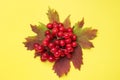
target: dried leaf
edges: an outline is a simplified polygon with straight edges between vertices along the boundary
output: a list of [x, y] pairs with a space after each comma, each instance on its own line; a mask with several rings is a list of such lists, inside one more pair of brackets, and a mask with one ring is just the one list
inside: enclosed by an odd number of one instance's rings
[[82, 59], [83, 61], [82, 54], [83, 56], [82, 51], [82, 50], [80, 46], [78, 45], [75, 49], [74, 54], [73, 52], [72, 59], [71, 60], [75, 68], [80, 70], [81, 66], [83, 63]]
[[27, 47], [28, 50], [33, 50], [34, 48], [33, 47], [34, 43], [42, 43], [40, 42], [44, 39], [45, 35], [44, 37], [44, 31], [47, 29], [44, 24], [40, 23], [37, 27], [37, 25], [30, 25], [32, 29], [32, 31], [36, 33], [38, 35], [34, 36], [31, 36], [26, 38], [26, 42], [24, 42], [22, 43], [26, 46], [24, 47]]
[[78, 22], [78, 27], [81, 28], [84, 26], [84, 18], [82, 18], [82, 20]]
[[49, 20], [51, 23], [54, 22], [59, 22], [59, 16], [57, 11], [53, 9], [51, 9], [49, 8], [47, 15]]
[[81, 47], [85, 49], [89, 49], [95, 46], [92, 44], [93, 43], [89, 41], [93, 39], [96, 37], [97, 31], [96, 29], [88, 28], [84, 28], [84, 30], [83, 28], [79, 34], [77, 34], [78, 38], [78, 41]]
[[33, 45], [35, 44], [33, 43], [40, 43], [39, 38], [36, 36], [31, 36], [26, 38], [26, 42], [24, 42], [22, 43], [26, 46], [24, 47], [27, 47], [27, 50], [33, 50], [34, 49]]
[[63, 23], [65, 28], [71, 27], [70, 16], [70, 14], [65, 20]]
[[94, 39], [95, 38], [97, 33], [97, 29], [88, 28], [84, 28], [81, 33], [81, 36], [83, 36], [89, 39], [90, 40]]
[[78, 41], [80, 46], [85, 49], [89, 49], [94, 47], [95, 46], [91, 43], [93, 42], [91, 42], [87, 39], [81, 37], [80, 39], [79, 37], [79, 41]]
[[75, 24], [74, 27], [73, 32], [74, 30], [74, 34], [76, 34], [78, 38], [77, 40], [80, 46], [85, 49], [89, 49], [93, 47], [94, 47], [94, 46], [90, 40], [92, 40], [96, 37], [97, 31], [97, 29], [87, 28], [82, 28], [84, 24], [84, 17], [81, 22]]
[[64, 74], [68, 75], [66, 74], [69, 72], [70, 68], [70, 60], [68, 58], [64, 57], [65, 58], [62, 58], [56, 61], [53, 67], [53, 69], [58, 76], [60, 77]]

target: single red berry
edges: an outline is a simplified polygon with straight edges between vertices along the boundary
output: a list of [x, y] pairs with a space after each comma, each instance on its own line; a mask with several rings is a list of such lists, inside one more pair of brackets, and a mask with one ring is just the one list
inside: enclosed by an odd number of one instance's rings
[[73, 32], [73, 29], [72, 28], [68, 28], [67, 31], [69, 32]]
[[53, 22], [53, 28], [58, 28], [59, 26], [57, 22]]
[[66, 40], [65, 38], [65, 43], [68, 44], [72, 42], [71, 38], [67, 38]]
[[65, 55], [69, 54], [68, 50], [66, 49], [64, 49], [64, 53]]
[[60, 40], [60, 46], [65, 46], [65, 41], [64, 40]]
[[43, 39], [43, 43], [42, 41], [43, 46], [48, 46], [49, 42], [44, 40]]
[[57, 37], [62, 37], [63, 36], [63, 32], [61, 31], [60, 32], [59, 31], [57, 35], [59, 36]]
[[40, 53], [44, 51], [44, 47], [41, 45], [40, 45], [34, 49], [37, 50], [35, 51]]
[[54, 41], [56, 45], [59, 45], [60, 43], [60, 41], [58, 39]]
[[69, 36], [72, 37], [73, 35], [73, 33], [71, 32], [69, 32]]
[[60, 31], [64, 32], [65, 30], [65, 28], [61, 26], [60, 28], [59, 26], [59, 31]]
[[56, 45], [55, 47], [58, 51], [60, 48], [60, 46]]
[[52, 30], [52, 34], [57, 34], [59, 30], [57, 29], [59, 28], [53, 28]]
[[55, 61], [55, 57], [53, 56], [49, 56], [48, 60], [50, 61], [48, 62], [54, 62]]
[[57, 48], [55, 47], [51, 49], [50, 52], [54, 54], [56, 51], [57, 53]]
[[77, 42], [72, 42], [72, 47], [77, 47]]
[[53, 38], [53, 36], [49, 34], [45, 36], [47, 37], [46, 38], [50, 39], [49, 40]]
[[74, 40], [77, 40], [77, 36], [74, 34], [73, 33], [72, 40], [76, 41]]
[[35, 43], [33, 44], [34, 48], [37, 48], [39, 45], [39, 43]]
[[73, 52], [75, 50], [71, 47], [67, 47], [68, 52]]
[[52, 29], [53, 28], [53, 24], [52, 23], [48, 23], [47, 26], [48, 29]]
[[51, 48], [55, 47], [55, 44], [51, 42], [51, 44], [50, 42], [48, 46], [51, 50]]
[[72, 45], [70, 44], [66, 44], [66, 49], [68, 47], [72, 47]]
[[50, 31], [48, 30], [46, 30], [45, 33], [45, 35], [50, 35]]
[[72, 58], [72, 55], [70, 53], [66, 55], [68, 59]]
[[46, 61], [49, 57], [48, 53], [43, 53], [41, 56], [41, 61]]
[[59, 23], [58, 25], [59, 27], [63, 27], [65, 26], [61, 23]]
[[65, 38], [70, 38], [69, 33], [64, 33], [64, 38], [67, 39]]
[[61, 55], [58, 51], [54, 53], [54, 56], [57, 57], [61, 57], [59, 56]]

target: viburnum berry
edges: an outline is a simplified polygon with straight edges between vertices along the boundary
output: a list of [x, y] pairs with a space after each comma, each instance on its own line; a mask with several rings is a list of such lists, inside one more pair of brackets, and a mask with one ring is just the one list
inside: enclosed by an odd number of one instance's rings
[[63, 27], [65, 26], [61, 23], [59, 23], [58, 25], [59, 27]]
[[72, 40], [76, 41], [77, 37], [75, 34], [73, 34], [72, 39]]
[[72, 28], [68, 28], [67, 31], [69, 32], [73, 32], [73, 29]]
[[45, 33], [45, 35], [50, 35], [50, 31], [48, 30], [46, 30]]
[[41, 61], [45, 61], [48, 60], [49, 62], [53, 62], [57, 60], [62, 58], [63, 57], [71, 58], [72, 57], [72, 53], [74, 50], [76, 46], [77, 48], [77, 41], [76, 43], [77, 37], [73, 32], [73, 28], [65, 28], [63, 24], [64, 23], [60, 23], [54, 22], [53, 23], [49, 23], [45, 26], [49, 29], [45, 31], [45, 37], [41, 44], [37, 43], [36, 42], [33, 46], [36, 52], [40, 54], [39, 55], [41, 59]]
[[48, 61], [50, 62], [54, 62], [55, 61], [55, 57], [53, 56], [49, 56]]
[[76, 47], [77, 46], [77, 42], [72, 42], [72, 47]]
[[60, 40], [60, 46], [65, 46], [65, 41], [64, 40]]
[[48, 53], [43, 53], [41, 56], [41, 61], [46, 61], [49, 57]]
[[71, 38], [67, 38], [66, 40], [65, 38], [65, 43], [68, 44], [72, 42]]
[[48, 23], [47, 26], [48, 29], [52, 29], [53, 28], [53, 24], [52, 23]]

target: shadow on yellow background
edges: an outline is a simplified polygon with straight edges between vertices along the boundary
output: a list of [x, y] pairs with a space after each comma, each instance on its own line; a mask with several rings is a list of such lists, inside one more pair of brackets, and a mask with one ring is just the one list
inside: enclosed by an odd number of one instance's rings
[[[118, 0], [1, 0], [0, 3], [0, 80], [120, 80], [120, 53], [119, 48], [120, 42], [120, 29], [120, 1]], [[59, 12], [61, 20], [62, 22], [66, 16], [70, 14], [71, 14], [71, 19], [72, 25], [83, 17], [85, 18], [85, 23], [84, 27], [91, 27], [96, 28], [100, 31], [98, 31], [98, 36], [93, 42], [95, 46], [96, 47], [90, 50], [83, 50], [84, 55], [83, 56], [84, 65], [82, 65], [81, 71], [79, 71], [75, 69], [71, 65], [71, 69], [67, 76], [63, 76], [62, 78], [58, 78], [52, 69], [53, 64], [49, 63], [44, 63], [40, 62], [39, 58], [35, 59], [33, 58], [34, 52], [35, 51], [27, 51], [23, 44], [21, 43], [26, 40], [24, 38], [30, 35], [34, 35], [34, 34], [31, 30], [29, 24], [37, 24], [40, 20], [40, 22], [47, 23], [48, 21], [46, 14], [47, 10], [48, 10], [48, 6], [55, 9]]]

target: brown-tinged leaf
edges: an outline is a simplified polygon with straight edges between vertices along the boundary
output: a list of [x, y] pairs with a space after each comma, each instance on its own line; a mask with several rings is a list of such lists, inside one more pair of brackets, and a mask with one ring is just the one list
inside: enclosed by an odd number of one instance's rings
[[79, 44], [75, 49], [75, 50], [72, 56], [71, 60], [75, 68], [80, 70], [81, 66], [83, 63], [83, 59], [82, 54], [83, 56], [82, 51], [82, 50]]
[[81, 28], [84, 26], [84, 18], [82, 18], [82, 20], [78, 22], [78, 27]]
[[64, 57], [65, 58], [62, 58], [56, 61], [53, 67], [53, 69], [58, 76], [60, 77], [64, 74], [68, 75], [66, 74], [69, 72], [70, 68], [70, 60], [68, 58]]
[[27, 47], [27, 50], [33, 50], [34, 49], [33, 45], [35, 44], [33, 43], [40, 43], [40, 41], [38, 37], [36, 36], [31, 36], [26, 38], [26, 42], [24, 42], [22, 43], [26, 46], [24, 47]]
[[63, 23], [65, 28], [71, 27], [70, 16], [70, 14], [65, 20]]
[[59, 22], [59, 15], [57, 11], [53, 9], [51, 9], [49, 8], [47, 15], [49, 20], [51, 23], [54, 22]]
[[84, 36], [90, 40], [91, 40], [95, 38], [97, 33], [97, 29], [87, 28], [83, 29], [83, 31], [81, 32], [81, 36]]
[[95, 46], [91, 43], [93, 42], [91, 42], [87, 39], [83, 38], [79, 38], [79, 44], [82, 48], [87, 49], [93, 48]]
[[79, 34], [77, 34], [78, 38], [78, 41], [81, 47], [85, 49], [89, 49], [93, 47], [95, 46], [93, 45], [92, 42], [89, 41], [95, 38], [97, 33], [97, 29], [88, 28], [84, 28], [84, 30], [83, 28]]

